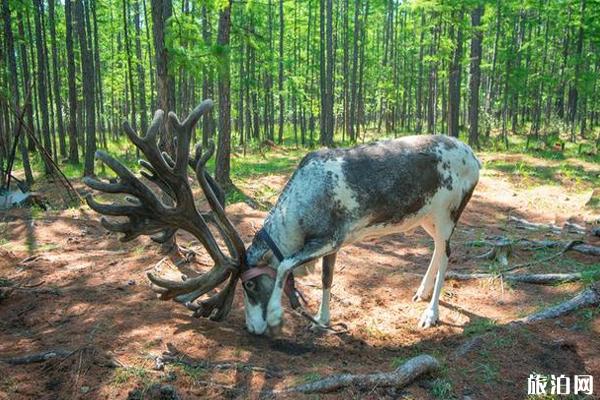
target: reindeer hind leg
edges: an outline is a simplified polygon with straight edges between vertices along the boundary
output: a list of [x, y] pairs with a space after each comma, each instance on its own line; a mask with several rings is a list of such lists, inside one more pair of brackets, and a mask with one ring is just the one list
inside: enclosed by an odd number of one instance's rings
[[424, 328], [428, 328], [436, 324], [439, 318], [439, 299], [443, 285], [446, 271], [450, 254], [450, 238], [453, 232], [455, 226], [455, 222], [449, 214], [437, 216], [435, 223], [435, 229], [434, 240], [435, 246], [432, 264], [437, 263], [437, 270], [435, 274], [435, 283], [429, 305], [423, 314], [419, 323], [419, 327]]

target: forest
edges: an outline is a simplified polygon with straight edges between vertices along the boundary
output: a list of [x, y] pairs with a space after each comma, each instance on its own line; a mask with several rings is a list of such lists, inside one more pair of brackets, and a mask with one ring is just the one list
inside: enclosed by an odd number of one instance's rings
[[[388, 1], [368, 0], [150, 1], [80, 0], [67, 2], [2, 0], [3, 32], [1, 44], [0, 157], [7, 161], [15, 133], [22, 132], [18, 156], [28, 183], [47, 162], [36, 147], [36, 140], [56, 163], [78, 166], [84, 176], [95, 174], [94, 150], [107, 148], [121, 137], [121, 119], [129, 119], [135, 129], [145, 132], [154, 109], [187, 112], [204, 97], [217, 101], [216, 112], [199, 127], [196, 140], [218, 139], [216, 178], [223, 185], [230, 183], [230, 154], [267, 141], [306, 147], [333, 146], [413, 133], [461, 135], [473, 146], [490, 146], [490, 137], [508, 148], [514, 135], [525, 140], [525, 148], [556, 144], [549, 142], [563, 140], [590, 145], [581, 151], [595, 152], [598, 144], [600, 51], [600, 5], [594, 0], [568, 1]], [[167, 128], [162, 139], [166, 150], [171, 146]]]
[[0, 400], [59, 399], [181, 400], [192, 399], [589, 399], [600, 391], [600, 0], [0, 0]]

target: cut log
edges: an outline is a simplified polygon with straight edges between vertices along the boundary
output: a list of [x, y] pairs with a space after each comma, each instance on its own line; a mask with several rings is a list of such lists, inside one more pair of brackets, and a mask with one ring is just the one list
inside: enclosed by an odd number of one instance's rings
[[288, 388], [281, 391], [278, 393], [326, 393], [335, 391], [348, 386], [363, 388], [386, 387], [393, 387], [400, 388], [409, 384], [423, 374], [435, 371], [440, 367], [439, 361], [430, 355], [420, 355], [409, 360], [392, 372], [385, 373], [381, 372], [370, 374], [342, 374], [332, 376], [312, 382]]

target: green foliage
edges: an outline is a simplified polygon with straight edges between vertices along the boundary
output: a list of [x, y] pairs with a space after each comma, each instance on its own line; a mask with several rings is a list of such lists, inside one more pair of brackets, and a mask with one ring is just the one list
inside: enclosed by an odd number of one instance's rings
[[492, 330], [496, 328], [497, 324], [495, 320], [493, 320], [486, 318], [479, 318], [472, 320], [469, 324], [465, 326], [463, 333], [468, 336], [478, 335]]

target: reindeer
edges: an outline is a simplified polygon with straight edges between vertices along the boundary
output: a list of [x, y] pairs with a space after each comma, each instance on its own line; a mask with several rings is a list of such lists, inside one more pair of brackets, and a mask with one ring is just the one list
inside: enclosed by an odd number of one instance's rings
[[[102, 225], [110, 231], [123, 233], [121, 240], [128, 241], [140, 235], [150, 235], [157, 243], [166, 241], [179, 229], [186, 230], [197, 238], [214, 261], [214, 267], [205, 274], [179, 281], [164, 278], [155, 273], [148, 273], [153, 289], [161, 299], [176, 299], [199, 316], [221, 321], [231, 310], [237, 280], [242, 279], [247, 329], [254, 334], [278, 334], [283, 321], [282, 294], [287, 294], [293, 307], [297, 308], [299, 304], [293, 278], [293, 270], [322, 257], [322, 297], [319, 311], [312, 321], [316, 328], [330, 327], [330, 292], [337, 252], [344, 246], [362, 240], [410, 230], [420, 226], [434, 239], [435, 247], [428, 269], [412, 301], [430, 301], [418, 324], [427, 329], [437, 323], [439, 316], [438, 305], [450, 253], [450, 237], [478, 181], [480, 164], [470, 147], [456, 139], [440, 135], [412, 136], [345, 149], [325, 149], [310, 153], [304, 157], [247, 249], [225, 213], [222, 192], [206, 170], [206, 163], [214, 151], [212, 143], [206, 150], [198, 145], [193, 158], [189, 155], [192, 132], [200, 117], [211, 109], [213, 103], [206, 99], [182, 123], [172, 111], [168, 116], [176, 141], [175, 159], [158, 149], [156, 137], [163, 120], [163, 111], [157, 111], [145, 137], [139, 137], [126, 121], [123, 126], [126, 133], [148, 160], [140, 160], [143, 176], [158, 186], [163, 193], [157, 194], [117, 160], [101, 151], [96, 155], [120, 177], [115, 184], [88, 178], [84, 179], [87, 186], [105, 193], [126, 193], [127, 204], [101, 204], [88, 195], [87, 200], [90, 207], [101, 214], [129, 218], [126, 222], [101, 219]], [[200, 212], [195, 205], [187, 174], [190, 167], [195, 171], [197, 179], [210, 207], [208, 212]], [[199, 299], [226, 281], [225, 288], [204, 300]], [[215, 231], [222, 237], [226, 250], [219, 246]], [[165, 195], [171, 198], [173, 206], [161, 200]]]

